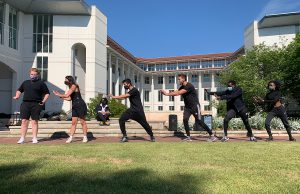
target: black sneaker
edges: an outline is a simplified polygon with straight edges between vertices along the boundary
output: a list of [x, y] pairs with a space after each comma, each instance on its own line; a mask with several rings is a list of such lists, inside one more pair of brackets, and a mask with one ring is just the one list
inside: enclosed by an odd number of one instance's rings
[[266, 141], [270, 142], [268, 141], [273, 141], [273, 137], [271, 136], [269, 136], [266, 140]]
[[289, 137], [289, 141], [296, 141], [296, 139], [292, 137]]
[[124, 136], [123, 136], [120, 141], [122, 143], [128, 142], [128, 137]]
[[151, 142], [156, 142], [156, 140], [154, 136], [151, 136], [150, 139]]

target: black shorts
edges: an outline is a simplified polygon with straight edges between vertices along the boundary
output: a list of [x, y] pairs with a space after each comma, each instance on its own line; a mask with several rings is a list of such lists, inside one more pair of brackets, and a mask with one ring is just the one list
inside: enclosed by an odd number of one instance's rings
[[42, 111], [43, 107], [41, 104], [40, 106], [38, 102], [23, 102], [21, 105], [20, 109], [20, 113], [21, 119], [24, 119], [29, 120], [30, 116], [32, 120], [39, 120], [41, 111]]
[[87, 107], [85, 103], [79, 103], [81, 104], [77, 104], [77, 105], [72, 107], [72, 117], [85, 118], [87, 114]]

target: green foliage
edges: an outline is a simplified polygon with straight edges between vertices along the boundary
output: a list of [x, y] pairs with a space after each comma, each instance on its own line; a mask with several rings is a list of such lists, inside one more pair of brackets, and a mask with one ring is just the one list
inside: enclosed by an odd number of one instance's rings
[[218, 101], [214, 100], [210, 102], [212, 107], [216, 108], [217, 110], [217, 115], [221, 117], [224, 117], [226, 114], [227, 110], [227, 106], [225, 101]]
[[300, 60], [300, 35], [297, 35], [296, 40], [286, 47], [270, 47], [263, 45], [254, 46], [253, 49], [246, 51], [246, 54], [228, 66], [228, 68], [220, 74], [220, 81], [225, 84], [229, 80], [235, 80], [244, 92], [244, 98], [248, 108], [251, 113], [255, 113], [256, 108], [254, 104], [253, 97], [258, 96], [264, 97], [266, 92], [266, 85], [271, 80], [279, 80], [283, 81], [283, 94], [287, 95], [289, 94], [298, 99], [300, 98]]
[[[110, 110], [111, 114], [111, 117], [115, 117], [116, 118], [120, 117], [120, 115], [128, 108], [125, 105], [120, 102], [122, 101], [114, 100], [110, 100], [109, 103]], [[102, 99], [102, 95], [99, 95], [94, 98], [92, 98], [90, 99], [90, 103], [88, 103], [88, 118], [95, 118], [96, 114], [95, 109], [98, 104], [100, 104], [100, 103]]]

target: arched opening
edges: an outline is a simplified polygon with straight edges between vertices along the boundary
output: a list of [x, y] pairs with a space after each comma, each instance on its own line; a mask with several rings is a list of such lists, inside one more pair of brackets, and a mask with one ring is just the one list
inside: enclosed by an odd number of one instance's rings
[[73, 75], [75, 79], [79, 86], [81, 93], [83, 99], [85, 100], [85, 83], [86, 75], [86, 48], [84, 44], [80, 43], [77, 43], [72, 46], [72, 77]]
[[12, 97], [13, 79], [13, 75], [14, 71], [8, 67], [8, 66], [1, 62], [0, 63], [0, 98], [1, 106], [0, 113], [11, 114], [12, 112]]

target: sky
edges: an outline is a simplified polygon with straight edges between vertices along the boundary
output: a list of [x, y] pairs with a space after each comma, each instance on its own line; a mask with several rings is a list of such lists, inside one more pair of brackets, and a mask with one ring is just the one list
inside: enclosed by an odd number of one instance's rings
[[293, 12], [300, 11], [300, 0], [85, 0], [88, 4], [95, 5], [107, 16], [108, 22], [108, 35], [121, 45], [136, 57], [151, 58], [204, 54], [228, 52], [233, 52], [243, 46], [243, 37], [244, 29], [255, 20], [259, 20], [264, 16], [270, 14]]

